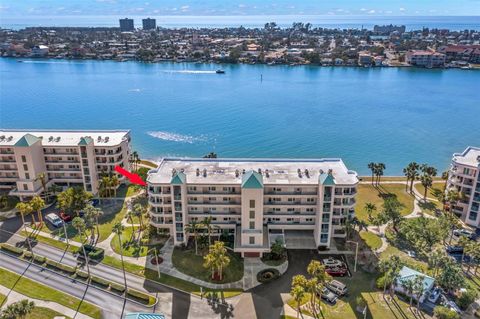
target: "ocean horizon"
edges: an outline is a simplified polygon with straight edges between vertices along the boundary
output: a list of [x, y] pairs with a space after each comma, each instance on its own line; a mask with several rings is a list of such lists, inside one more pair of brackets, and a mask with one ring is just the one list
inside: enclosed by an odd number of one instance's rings
[[[423, 27], [456, 30], [480, 30], [480, 16], [352, 16], [322, 15], [249, 15], [227, 16], [200, 16], [179, 15], [175, 16], [148, 16], [157, 20], [157, 26], [168, 28], [180, 28], [184, 27], [195, 28], [212, 28], [235, 27], [243, 26], [249, 28], [263, 27], [266, 22], [275, 22], [282, 28], [290, 26], [295, 22], [311, 23], [313, 27], [337, 28], [372, 29], [374, 25], [384, 25], [388, 24], [405, 25], [408, 30], [419, 30]], [[109, 15], [87, 16], [78, 15], [68, 16], [4, 16], [0, 15], [0, 27], [17, 30], [28, 27], [118, 27], [118, 19], [126, 17], [123, 15]], [[141, 27], [141, 19], [148, 15], [128, 15], [135, 20], [135, 27]]]

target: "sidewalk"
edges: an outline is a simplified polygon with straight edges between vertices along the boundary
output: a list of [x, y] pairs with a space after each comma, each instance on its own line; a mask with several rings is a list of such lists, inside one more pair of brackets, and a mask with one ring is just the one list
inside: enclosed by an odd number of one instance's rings
[[28, 297], [24, 295], [9, 289], [5, 287], [0, 285], [0, 292], [8, 297], [2, 308], [6, 308], [10, 304], [17, 302], [24, 299], [27, 299], [34, 302], [36, 307], [43, 307], [51, 309], [71, 318], [75, 317], [79, 319], [94, 319], [90, 317], [81, 313], [76, 313], [76, 311], [72, 309], [59, 304], [55, 302], [47, 301]]

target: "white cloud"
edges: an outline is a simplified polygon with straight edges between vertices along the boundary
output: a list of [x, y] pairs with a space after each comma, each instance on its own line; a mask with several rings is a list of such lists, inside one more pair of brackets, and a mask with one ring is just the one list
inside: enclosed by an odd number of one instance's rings
[[161, 12], [159, 11], [161, 10], [156, 9], [152, 11], [152, 12], [156, 14]]
[[191, 7], [188, 5], [183, 5], [185, 6], [181, 6], [180, 9], [183, 10], [187, 10]]
[[391, 14], [394, 12], [390, 10], [388, 10], [384, 12], [387, 14]]
[[362, 8], [361, 7], [360, 11], [364, 12], [368, 10], [366, 8]]
[[406, 9], [402, 7], [400, 8], [399, 9], [400, 12], [405, 12], [406, 10]]
[[368, 11], [369, 14], [373, 14], [377, 11], [373, 10]]
[[244, 4], [239, 4], [238, 7], [240, 8], [244, 8], [247, 6]]

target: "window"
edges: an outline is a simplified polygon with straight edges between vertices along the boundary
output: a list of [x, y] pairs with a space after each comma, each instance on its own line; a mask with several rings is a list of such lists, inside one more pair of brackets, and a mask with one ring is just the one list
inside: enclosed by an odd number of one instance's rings
[[255, 229], [255, 222], [254, 221], [250, 221], [249, 224], [249, 229]]
[[250, 210], [249, 214], [249, 218], [252, 219], [256, 218], [255, 217], [255, 211], [254, 210]]
[[255, 243], [255, 237], [249, 237], [249, 244], [254, 245]]
[[29, 173], [25, 173], [25, 179], [30, 179], [30, 177]]
[[28, 168], [27, 164], [25, 164], [24, 163], [23, 168], [26, 172], [28, 169]]
[[26, 160], [26, 156], [25, 155], [21, 155], [23, 156], [20, 158], [22, 158], [22, 162], [24, 162], [25, 164]]
[[255, 200], [250, 200], [250, 208], [255, 208]]
[[27, 184], [23, 184], [23, 187], [26, 192], [28, 189], [28, 185]]

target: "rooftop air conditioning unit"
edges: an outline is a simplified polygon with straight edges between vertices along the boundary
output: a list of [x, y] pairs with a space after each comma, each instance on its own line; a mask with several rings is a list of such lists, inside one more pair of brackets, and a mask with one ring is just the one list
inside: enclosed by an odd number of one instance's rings
[[297, 169], [297, 170], [298, 175], [301, 179], [302, 175], [301, 169]]
[[48, 140], [50, 142], [54, 140], [54, 137], [52, 136], [50, 136]]
[[198, 167], [196, 170], [196, 176], [199, 176], [200, 175], [200, 171]]
[[206, 177], [207, 175], [207, 169], [203, 169], [203, 177]]
[[308, 169], [305, 169], [304, 172], [304, 173], [307, 178], [311, 177], [309, 175], [309, 173]]
[[62, 137], [56, 137], [55, 142], [59, 142], [61, 138]]
[[237, 168], [235, 171], [235, 177], [238, 178], [239, 176], [239, 171]]
[[103, 137], [99, 136], [98, 135], [97, 142], [101, 142], [102, 138]]
[[269, 176], [269, 170], [267, 169], [266, 168], [265, 173], [267, 178], [269, 178], [270, 174]]
[[258, 173], [261, 174], [262, 174], [262, 169], [260, 168], [258, 168]]
[[5, 139], [5, 135], [1, 135], [3, 136], [0, 136], [0, 141], [3, 141]]
[[176, 173], [176, 169], [174, 167], [172, 170], [172, 175], [173, 177]]
[[109, 140], [109, 137], [107, 137], [109, 136], [105, 137], [104, 141], [106, 144]]
[[9, 136], [7, 140], [7, 141], [11, 141], [13, 138], [13, 136]]

